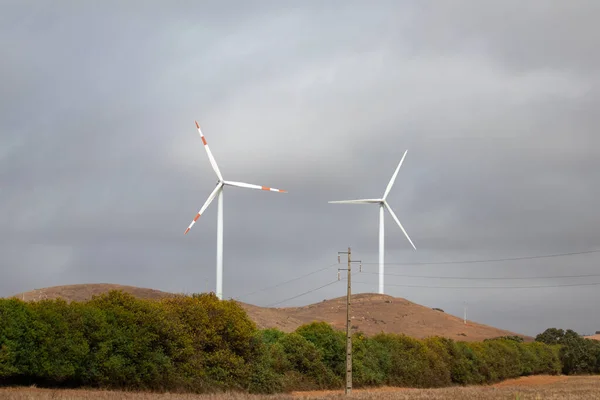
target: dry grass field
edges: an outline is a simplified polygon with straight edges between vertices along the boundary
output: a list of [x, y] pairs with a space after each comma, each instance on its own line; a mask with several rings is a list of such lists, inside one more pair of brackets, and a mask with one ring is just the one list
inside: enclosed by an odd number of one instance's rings
[[[414, 303], [402, 298], [376, 294], [357, 294], [352, 296], [352, 326], [354, 331], [360, 331], [367, 335], [373, 335], [381, 332], [407, 335], [416, 338], [423, 338], [431, 336], [440, 336], [462, 341], [481, 341], [488, 338], [509, 335], [519, 335], [529, 342], [534, 338], [470, 321], [465, 325], [461, 318]], [[300, 307], [267, 308], [239, 302], [259, 328], [277, 328], [285, 332], [291, 332], [303, 324], [315, 321], [325, 321], [337, 329], [345, 330], [346, 316], [346, 296]], [[28, 301], [36, 301], [40, 299], [52, 299], [61, 298], [67, 301], [83, 301], [111, 290], [121, 290], [141, 299], [158, 299], [175, 296], [175, 294], [152, 289], [112, 284], [80, 284], [44, 288], [24, 293], [16, 294], [14, 297]]]
[[[452, 388], [440, 389], [417, 389], [383, 388], [368, 390], [355, 390], [350, 398], [368, 400], [435, 400], [450, 399], [473, 400], [539, 400], [584, 400], [600, 399], [600, 377], [596, 376], [590, 377], [536, 376], [506, 381], [495, 385], [480, 387]], [[263, 396], [257, 396], [238, 394], [193, 395], [179, 394], [160, 394], [105, 391], [70, 390], [54, 390], [31, 388], [9, 388], [0, 390], [0, 399], [14, 400], [115, 400], [245, 400], [272, 399], [290, 400], [345, 399], [343, 391], [311, 392], [294, 393], [285, 395]]]

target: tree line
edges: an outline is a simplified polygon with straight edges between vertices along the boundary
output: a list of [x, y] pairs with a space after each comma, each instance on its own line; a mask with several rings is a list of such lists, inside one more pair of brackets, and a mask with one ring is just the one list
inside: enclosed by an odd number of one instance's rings
[[[0, 299], [0, 385], [33, 385], [52, 387], [74, 387], [193, 392], [199, 393], [234, 390], [256, 393], [274, 393], [295, 390], [330, 389], [343, 387], [345, 371], [345, 334], [322, 322], [306, 324], [290, 334], [274, 329], [259, 330], [236, 301], [222, 301], [212, 294], [181, 296], [159, 300], [143, 300], [119, 291], [113, 291], [84, 302], [66, 302], [62, 300], [44, 300], [36, 302], [24, 302], [18, 299]], [[380, 334], [369, 338], [357, 332], [353, 337], [353, 387], [381, 386], [438, 387], [457, 385], [493, 383], [505, 379], [534, 374], [595, 373], [600, 372], [600, 344], [581, 338], [572, 331], [548, 330], [530, 344], [517, 337], [504, 337], [473, 343], [435, 337], [419, 340], [402, 335]]]

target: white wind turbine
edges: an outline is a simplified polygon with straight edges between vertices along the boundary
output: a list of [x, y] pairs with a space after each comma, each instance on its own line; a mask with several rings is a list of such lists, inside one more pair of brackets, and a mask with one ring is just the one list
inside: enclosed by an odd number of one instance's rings
[[223, 192], [224, 186], [229, 186], [285, 193], [287, 191], [278, 189], [246, 183], [231, 181], [225, 181], [221, 173], [197, 121], [196, 125], [209, 159], [211, 165], [217, 176], [218, 180], [215, 188], [210, 195], [185, 232], [186, 235], [192, 227], [209, 206], [216, 196], [218, 196], [217, 235], [216, 281], [216, 294], [219, 299], [222, 299], [223, 269]]
[[355, 200], [331, 201], [328, 203], [339, 204], [379, 204], [379, 293], [384, 294], [384, 225], [384, 208], [387, 209], [395, 221], [401, 229], [412, 246], [416, 250], [415, 246], [397, 217], [387, 202], [386, 199], [391, 190], [408, 150], [406, 150], [385, 191], [382, 198], [378, 199], [365, 199]]

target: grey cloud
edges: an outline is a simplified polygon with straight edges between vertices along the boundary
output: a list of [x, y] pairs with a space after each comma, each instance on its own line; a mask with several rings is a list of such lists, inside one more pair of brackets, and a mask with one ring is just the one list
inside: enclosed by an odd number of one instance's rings
[[490, 4], [465, 0], [441, 3], [430, 1], [420, 3], [419, 19], [414, 23], [416, 39], [421, 46], [434, 52], [453, 53], [457, 52], [472, 53], [482, 53], [491, 57], [498, 63], [514, 70], [518, 73], [529, 70], [571, 70], [588, 75], [593, 74], [599, 65], [600, 59], [594, 49], [597, 45], [595, 21], [600, 12], [600, 5], [592, 0], [582, 0], [566, 3], [559, 0], [522, 2], [514, 1], [495, 2]]

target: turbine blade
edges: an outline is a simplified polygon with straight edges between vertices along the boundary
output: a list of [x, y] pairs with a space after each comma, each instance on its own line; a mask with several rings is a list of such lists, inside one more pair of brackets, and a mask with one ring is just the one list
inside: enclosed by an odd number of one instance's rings
[[219, 183], [210, 195], [204, 204], [191, 223], [186, 230], [184, 234], [187, 234], [195, 223], [208, 207], [222, 188], [223, 188], [223, 184]]
[[327, 203], [336, 204], [368, 204], [381, 203], [383, 199], [359, 199], [357, 200], [352, 200], [334, 201], [330, 201]]
[[288, 193], [286, 192], [288, 191], [279, 189], [262, 186], [251, 184], [241, 182], [229, 181], [225, 181], [224, 184], [231, 186], [243, 188], [255, 189], [260, 190], [270, 191], [284, 193]]
[[382, 199], [386, 199], [388, 195], [392, 188], [402, 164], [407, 153], [407, 149], [404, 153], [404, 154], [391, 179], [386, 188], [385, 192]]
[[384, 202], [384, 204], [387, 209], [392, 216], [395, 221], [401, 229], [412, 246], [416, 251], [416, 248], [412, 241], [408, 235], [406, 231], [395, 214], [391, 208], [387, 203], [388, 202]]
[[197, 128], [201, 138], [209, 159], [211, 165], [217, 176], [220, 181], [224, 180], [223, 179], [222, 175], [219, 169], [215, 159], [211, 151], [203, 134], [197, 121], [195, 121]]

